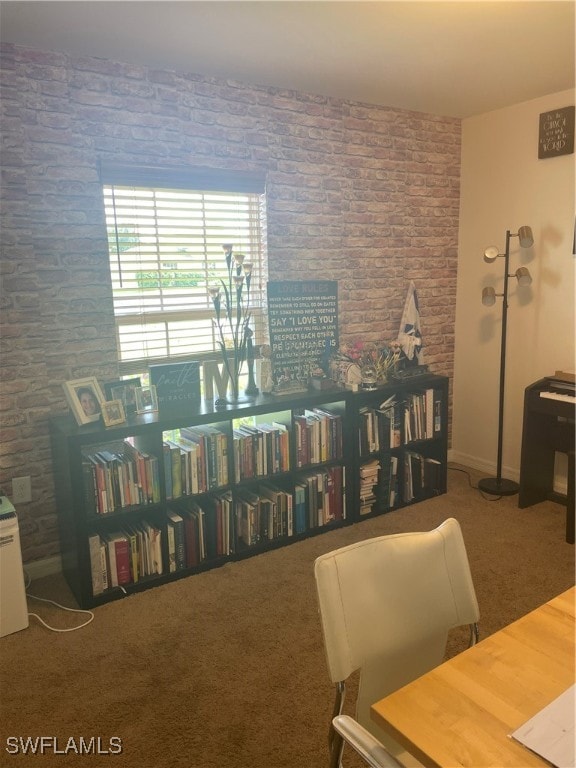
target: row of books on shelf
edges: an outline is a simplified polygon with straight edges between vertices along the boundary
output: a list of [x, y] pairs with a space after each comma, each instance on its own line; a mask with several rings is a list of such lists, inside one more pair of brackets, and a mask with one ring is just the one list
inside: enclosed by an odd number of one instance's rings
[[169, 434], [163, 442], [164, 469], [166, 498], [170, 500], [185, 496], [202, 493], [227, 485], [229, 480], [228, 469], [228, 438], [226, 433], [211, 425], [202, 425], [193, 427], [184, 427]]
[[386, 450], [401, 446], [401, 415], [400, 404], [393, 395], [377, 407], [365, 406], [359, 410], [359, 449], [362, 456], [372, 453]]
[[294, 436], [296, 452], [296, 466], [300, 468], [308, 465], [321, 463], [341, 458], [343, 442], [342, 427], [342, 418], [339, 414], [329, 410], [317, 407], [312, 409], [304, 409], [303, 414], [294, 414]]
[[230, 490], [212, 493], [199, 501], [189, 500], [167, 509], [165, 524], [159, 525], [143, 520], [109, 534], [91, 534], [89, 541], [93, 594], [98, 595], [110, 588], [134, 584], [146, 578], [194, 567], [205, 561], [232, 554], [242, 549], [284, 537], [291, 537], [345, 518], [345, 468], [339, 465], [300, 475], [293, 488], [266, 482], [240, 489], [234, 496]]
[[442, 404], [440, 396], [433, 388], [427, 388], [424, 392], [407, 394], [404, 404], [404, 421], [405, 443], [418, 440], [431, 439], [441, 432], [442, 426], [442, 420], [441, 416]]
[[327, 525], [334, 521], [346, 519], [346, 511], [345, 468], [341, 465], [336, 465], [313, 472], [302, 473], [295, 481], [293, 490], [264, 484], [253, 491], [242, 488], [238, 493], [237, 519], [239, 524], [238, 533], [239, 540], [248, 547], [283, 536], [292, 536]]
[[359, 472], [360, 515], [366, 515], [375, 512], [384, 512], [391, 509], [400, 502], [406, 503], [440, 492], [442, 483], [442, 463], [436, 459], [416, 452], [407, 450], [404, 455], [402, 486], [400, 488], [399, 465], [398, 455], [389, 454], [361, 465]]
[[430, 457], [426, 457], [419, 453], [414, 451], [406, 451], [404, 455], [404, 501], [407, 503], [440, 491], [442, 471], [442, 463], [436, 459]]
[[399, 500], [398, 489], [398, 459], [396, 455], [389, 454], [377, 460], [376, 459], [361, 465], [359, 472], [359, 490], [360, 498], [359, 515], [366, 515], [376, 511], [381, 512], [392, 509]]
[[273, 422], [254, 426], [242, 425], [233, 430], [233, 442], [235, 477], [236, 482], [247, 479], [290, 471], [290, 433], [287, 425], [280, 422]]
[[358, 430], [360, 455], [365, 455], [398, 447], [403, 443], [434, 438], [442, 429], [441, 408], [441, 398], [432, 387], [423, 392], [407, 394], [400, 403], [394, 395], [375, 407], [367, 406], [360, 409]]
[[138, 450], [128, 441], [119, 441], [90, 451], [84, 450], [82, 454], [82, 471], [87, 511], [94, 514], [107, 514], [134, 505], [144, 505], [161, 502], [159, 461], [156, 456]]
[[150, 576], [158, 575], [163, 572], [162, 535], [161, 529], [148, 521], [144, 520], [130, 526], [125, 526], [122, 530], [106, 534], [91, 534], [88, 539], [90, 558], [93, 594], [98, 595], [110, 588], [126, 585]]

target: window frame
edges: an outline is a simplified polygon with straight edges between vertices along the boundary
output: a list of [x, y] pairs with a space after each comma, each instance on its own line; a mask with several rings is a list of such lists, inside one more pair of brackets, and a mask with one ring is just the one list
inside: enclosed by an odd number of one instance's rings
[[[250, 309], [253, 316], [256, 346], [264, 343], [267, 336], [266, 283], [268, 276], [266, 246], [266, 176], [264, 170], [231, 170], [197, 166], [184, 168], [173, 168], [124, 164], [101, 161], [99, 171], [103, 200], [106, 206], [105, 187], [130, 187], [151, 190], [168, 190], [204, 193], [245, 194], [259, 196], [258, 224], [259, 234], [257, 241], [258, 261], [257, 269], [260, 279], [257, 304], [252, 304]], [[114, 310], [119, 371], [121, 376], [143, 374], [150, 365], [172, 362], [221, 360], [221, 354], [217, 346], [206, 352], [174, 354], [122, 359], [121, 329], [136, 325], [196, 320], [210, 322], [215, 316], [214, 309], [208, 304], [206, 308], [168, 310], [164, 308], [150, 311], [118, 314]], [[108, 256], [111, 264], [114, 252], [108, 246]], [[165, 331], [167, 341], [171, 336], [167, 327]], [[121, 253], [117, 251], [115, 256], [120, 257]], [[108, 232], [108, 216], [106, 222]]]

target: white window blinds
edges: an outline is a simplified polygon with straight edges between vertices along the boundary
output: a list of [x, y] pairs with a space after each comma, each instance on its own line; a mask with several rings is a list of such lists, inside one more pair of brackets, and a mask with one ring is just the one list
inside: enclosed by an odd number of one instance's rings
[[220, 358], [212, 321], [215, 312], [207, 289], [227, 274], [223, 244], [232, 243], [235, 252], [243, 253], [253, 265], [250, 305], [254, 320], [255, 344], [263, 343], [266, 266], [262, 233], [265, 229], [264, 179], [251, 174], [233, 174], [202, 169], [182, 172], [116, 166], [101, 169], [109, 245], [109, 255], [121, 374], [141, 373], [149, 364], [177, 358], [199, 359]]

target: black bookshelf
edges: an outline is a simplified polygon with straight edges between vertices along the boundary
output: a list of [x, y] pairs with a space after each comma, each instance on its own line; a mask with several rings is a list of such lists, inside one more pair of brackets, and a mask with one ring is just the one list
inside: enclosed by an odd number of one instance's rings
[[[415, 380], [387, 385], [372, 391], [353, 392], [339, 388], [288, 395], [261, 395], [241, 403], [215, 408], [211, 402], [203, 402], [194, 410], [181, 413], [132, 415], [124, 424], [106, 429], [102, 424], [77, 425], [71, 413], [52, 418], [50, 427], [63, 571], [79, 605], [86, 609], [145, 589], [244, 558], [383, 513], [446, 491], [448, 379], [430, 374]], [[397, 445], [378, 444], [368, 451], [362, 442], [366, 410], [376, 410], [392, 397], [399, 416]], [[379, 503], [362, 506], [360, 469], [373, 460], [388, 468], [392, 459], [397, 467], [397, 493], [382, 504], [383, 469], [379, 482]], [[110, 574], [108, 539], [119, 533], [129, 541], [130, 575], [122, 575], [118, 584], [101, 583], [93, 568], [99, 542], [103, 568]], [[190, 467], [204, 467], [210, 478], [178, 495], [172, 472], [178, 465], [190, 484], [198, 481]], [[425, 393], [433, 390], [432, 433], [416, 431], [416, 425], [430, 423]], [[141, 550], [149, 537], [161, 542], [154, 558], [145, 558]], [[182, 445], [198, 432], [210, 434], [201, 448]], [[423, 463], [434, 465], [433, 484], [414, 481], [423, 475]], [[185, 547], [187, 560], [174, 567], [175, 547]], [[176, 464], [177, 449], [169, 457], [167, 444], [179, 444], [181, 464]], [[417, 411], [410, 428], [406, 409]]]

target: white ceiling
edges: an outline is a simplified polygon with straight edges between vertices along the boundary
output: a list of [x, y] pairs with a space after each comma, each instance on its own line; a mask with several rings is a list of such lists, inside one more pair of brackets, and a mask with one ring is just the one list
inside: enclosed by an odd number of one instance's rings
[[257, 85], [266, 85], [455, 117], [466, 117], [574, 87], [575, 2], [559, 0], [463, 1], [412, 0], [390, 1], [275, 0], [243, 1], [152, 0], [37, 2], [1, 0], [0, 9], [0, 39], [48, 51], [63, 51], [190, 73], [229, 78]]

